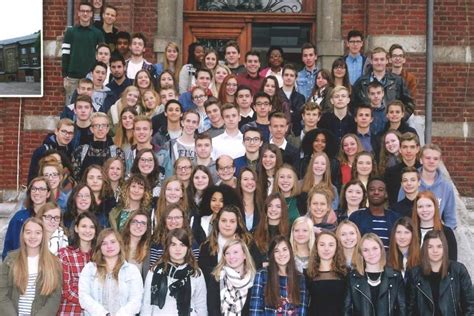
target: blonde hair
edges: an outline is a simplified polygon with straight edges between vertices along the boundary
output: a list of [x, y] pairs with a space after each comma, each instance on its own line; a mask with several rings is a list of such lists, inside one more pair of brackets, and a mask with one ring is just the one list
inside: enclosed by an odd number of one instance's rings
[[[331, 164], [329, 158], [326, 153], [322, 152], [318, 152], [313, 154], [309, 163], [306, 170], [304, 177], [301, 191], [305, 192], [309, 192], [315, 185], [315, 181], [313, 171], [313, 167], [314, 162], [317, 158], [322, 156], [326, 162], [326, 169], [323, 175], [322, 181], [319, 183], [325, 185], [332, 190], [331, 169]], [[334, 196], [334, 191], [333, 194]]]
[[220, 279], [221, 272], [226, 264], [225, 256], [225, 252], [231, 247], [235, 245], [240, 245], [245, 256], [246, 257], [244, 267], [244, 274], [251, 273], [251, 279], [255, 278], [256, 270], [255, 265], [253, 259], [245, 242], [239, 238], [235, 238], [237, 239], [232, 239], [226, 242], [223, 248], [221, 259], [217, 265], [214, 269], [212, 273], [216, 281], [219, 281]]
[[298, 177], [294, 169], [290, 164], [285, 163], [276, 171], [275, 175], [272, 193], [278, 192], [283, 194], [278, 184], [280, 174], [281, 174], [284, 169], [285, 171], [285, 169], [290, 171], [294, 180], [294, 183], [289, 196], [293, 197], [299, 194], [300, 192], [298, 185]]
[[101, 249], [102, 244], [105, 238], [113, 233], [119, 244], [120, 250], [117, 261], [113, 269], [112, 274], [115, 280], [119, 280], [118, 279], [119, 272], [122, 266], [125, 262], [124, 246], [123, 241], [119, 233], [115, 230], [111, 228], [106, 228], [100, 232], [98, 237], [96, 246], [92, 257], [92, 261], [96, 264], [98, 279], [104, 283], [107, 272], [107, 265], [103, 256]]
[[[170, 70], [173, 74], [173, 76], [175, 80], [175, 82], [178, 82], [179, 78], [179, 72], [181, 68], [182, 64], [181, 58], [180, 51], [178, 44], [174, 42], [168, 42], [166, 46], [165, 47], [163, 65], [163, 70]], [[167, 58], [166, 57], [166, 52], [168, 48], [172, 48], [176, 50], [178, 54], [177, 58], [174, 65], [174, 69], [175, 70], [171, 71], [169, 62]]]
[[379, 264], [380, 268], [384, 268], [386, 264], [386, 255], [383, 243], [380, 238], [380, 237], [373, 233], [365, 233], [359, 241], [356, 247], [356, 251], [354, 252], [353, 259], [353, 265], [356, 271], [361, 275], [365, 275], [365, 261], [362, 254], [362, 246], [365, 241], [369, 240], [373, 241], [377, 243], [380, 249], [381, 254]]
[[57, 257], [52, 254], [49, 250], [48, 243], [48, 238], [41, 220], [39, 218], [31, 217], [26, 220], [22, 227], [20, 235], [20, 248], [17, 256], [12, 265], [12, 273], [15, 285], [21, 294], [25, 294], [29, 276], [28, 273], [28, 258], [27, 247], [24, 238], [24, 232], [26, 227], [30, 222], [39, 225], [42, 230], [42, 240], [40, 245], [37, 282], [39, 283], [37, 285], [40, 290], [40, 294], [44, 296], [52, 294], [58, 287], [62, 286], [60, 281], [62, 273], [62, 267]]
[[293, 223], [291, 229], [290, 239], [290, 243], [293, 249], [295, 254], [296, 254], [296, 242], [294, 239], [294, 230], [296, 226], [297, 225], [302, 224], [306, 224], [308, 229], [309, 234], [308, 249], [310, 252], [313, 247], [315, 242], [315, 235], [313, 232], [313, 223], [311, 219], [306, 216], [299, 216]]

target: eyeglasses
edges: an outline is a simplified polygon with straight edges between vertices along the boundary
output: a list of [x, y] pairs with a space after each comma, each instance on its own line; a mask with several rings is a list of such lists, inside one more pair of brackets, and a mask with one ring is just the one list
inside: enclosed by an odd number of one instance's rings
[[221, 171], [230, 171], [235, 167], [231, 166], [222, 166], [224, 167], [219, 167], [218, 170]]
[[61, 220], [61, 216], [56, 216], [46, 215], [41, 216], [46, 220], [49, 221], [59, 222]]
[[109, 124], [93, 124], [92, 127], [96, 129], [104, 129], [109, 127]]
[[192, 166], [177, 166], [176, 169], [182, 171], [188, 171], [192, 169]]
[[73, 136], [74, 134], [74, 132], [70, 132], [66, 130], [60, 130], [60, 134], [64, 136]]
[[46, 192], [48, 189], [44, 187], [31, 187], [31, 192], [35, 193], [38, 192]]
[[131, 224], [139, 226], [146, 226], [147, 224], [147, 222], [145, 221], [133, 220], [132, 219]]
[[255, 105], [258, 106], [269, 106], [270, 104], [270, 102], [256, 102]]
[[147, 158], [149, 159], [145, 158], [140, 158], [140, 162], [144, 163], [145, 164], [152, 164], [154, 162], [153, 158]]
[[197, 95], [192, 98], [195, 100], [200, 100], [208, 97], [205, 95]]
[[252, 143], [256, 143], [260, 142], [261, 138], [260, 140], [260, 137], [245, 137], [244, 140], [246, 142]]
[[80, 13], [86, 13], [87, 14], [92, 12], [92, 10], [79, 10]]
[[353, 40], [349, 41], [349, 44], [360, 44], [364, 41], [358, 40]]
[[89, 194], [78, 194], [77, 197], [79, 199], [90, 199], [91, 197], [91, 195]]
[[167, 216], [166, 220], [171, 222], [176, 221], [178, 221], [184, 218], [183, 217], [182, 215], [180, 216]]
[[57, 173], [49, 173], [43, 174], [44, 177], [49, 178], [55, 178], [59, 177], [59, 173], [55, 172]]

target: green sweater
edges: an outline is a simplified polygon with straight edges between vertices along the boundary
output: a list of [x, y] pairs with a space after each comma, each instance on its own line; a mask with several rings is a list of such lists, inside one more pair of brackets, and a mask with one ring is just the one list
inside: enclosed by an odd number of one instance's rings
[[99, 43], [103, 43], [105, 41], [102, 32], [94, 26], [85, 27], [78, 25], [67, 29], [64, 38], [62, 46], [62, 73], [63, 77], [80, 78], [84, 78], [92, 68], [96, 61], [95, 57], [96, 47]]

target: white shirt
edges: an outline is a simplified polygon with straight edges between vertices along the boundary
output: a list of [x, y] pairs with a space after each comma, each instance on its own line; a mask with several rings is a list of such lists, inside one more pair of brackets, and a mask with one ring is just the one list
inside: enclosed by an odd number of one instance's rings
[[[281, 145], [277, 145], [279, 148], [283, 150], [285, 150], [285, 149], [287, 145], [287, 141], [285, 138], [283, 142]], [[274, 144], [276, 145], [273, 141], [273, 138], [271, 138], [269, 142], [270, 144]]]
[[127, 68], [127, 77], [133, 80], [134, 80], [136, 75], [138, 71], [142, 69], [144, 60], [141, 61], [143, 62], [138, 63], [134, 63], [131, 59], [128, 63]]
[[213, 138], [212, 142], [213, 146], [213, 151], [211, 156], [213, 160], [215, 160], [222, 155], [228, 155], [234, 159], [244, 155], [245, 153], [245, 148], [243, 144], [243, 134], [239, 131], [237, 135], [233, 136], [227, 134], [227, 131], [223, 131], [225, 132]]

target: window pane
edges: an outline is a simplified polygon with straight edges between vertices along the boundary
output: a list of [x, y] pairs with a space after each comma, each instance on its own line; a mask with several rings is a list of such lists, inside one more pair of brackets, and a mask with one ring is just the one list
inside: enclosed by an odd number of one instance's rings
[[249, 11], [256, 12], [285, 13], [298, 13], [302, 12], [303, 0], [198, 0], [198, 10], [203, 11], [216, 11], [249, 12]]

